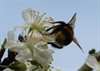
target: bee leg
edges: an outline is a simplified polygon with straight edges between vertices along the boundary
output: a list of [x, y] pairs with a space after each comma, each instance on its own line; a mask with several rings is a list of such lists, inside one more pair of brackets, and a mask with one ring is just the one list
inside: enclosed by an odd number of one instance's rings
[[[43, 34], [42, 32], [42, 35], [51, 35], [57, 32], [57, 30], [53, 30], [52, 32]], [[48, 28], [47, 30], [49, 30]]]
[[54, 26], [45, 30], [48, 31], [52, 29], [52, 28], [56, 28], [51, 32], [47, 34], [43, 34], [46, 35], [51, 35], [57, 32], [58, 30], [59, 32], [59, 28], [57, 28], [56, 27], [58, 26]]
[[[55, 28], [53, 27], [55, 26], [51, 27], [45, 30], [46, 32], [47, 30], [47, 32], [53, 28]], [[51, 33], [40, 33], [43, 35], [51, 35]]]
[[50, 33], [51, 35], [58, 32], [60, 30], [59, 27], [55, 29]]
[[52, 29], [53, 27], [54, 29], [54, 26], [45, 30], [48, 31]]
[[61, 47], [52, 42], [48, 42], [48, 44], [50, 44], [54, 47], [60, 49], [64, 48], [62, 47]]
[[64, 24], [65, 26], [66, 23], [62, 21], [58, 21], [56, 22], [51, 22], [49, 23], [56, 24], [54, 23]]
[[51, 33], [50, 31], [49, 35], [51, 35], [58, 32], [59, 30], [59, 28], [54, 29]]

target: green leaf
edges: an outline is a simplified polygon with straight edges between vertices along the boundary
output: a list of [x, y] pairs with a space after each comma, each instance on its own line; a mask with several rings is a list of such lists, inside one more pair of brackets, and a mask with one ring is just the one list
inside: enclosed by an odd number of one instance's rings
[[31, 71], [33, 71], [37, 70], [39, 67], [43, 68], [43, 67], [38, 61], [34, 60], [33, 61], [29, 60], [30, 63], [31, 61], [31, 64], [37, 66], [36, 68]]
[[28, 33], [29, 33], [33, 30], [32, 27], [30, 27]]
[[4, 65], [0, 65], [0, 71], [1, 71], [9, 67], [9, 66]]
[[25, 71], [26, 69], [26, 65], [24, 63], [16, 62], [12, 64], [8, 67], [11, 69], [17, 71]]
[[40, 66], [42, 69], [43, 66], [37, 61], [35, 60], [31, 61], [30, 59], [29, 63], [30, 61], [33, 65]]
[[2, 43], [2, 48], [4, 48], [6, 43], [7, 43], [7, 39], [5, 37], [3, 44]]

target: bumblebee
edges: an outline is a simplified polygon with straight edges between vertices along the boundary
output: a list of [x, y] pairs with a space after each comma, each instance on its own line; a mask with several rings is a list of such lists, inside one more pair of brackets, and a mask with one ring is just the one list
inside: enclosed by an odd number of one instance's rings
[[75, 42], [77, 46], [83, 51], [83, 50], [79, 44], [75, 36], [74, 35], [74, 30], [73, 32], [74, 28], [76, 19], [76, 12], [71, 19], [67, 24], [64, 22], [63, 21], [51, 22], [50, 23], [54, 24], [58, 23], [59, 24], [54, 26], [50, 28], [49, 28], [46, 30], [47, 32], [51, 30], [52, 28], [53, 31], [49, 33], [49, 35], [53, 35], [54, 33], [55, 37], [55, 42], [48, 42], [49, 45], [50, 43], [53, 47], [61, 49], [62, 47], [63, 49], [63, 46], [69, 45], [73, 40], [74, 44]]

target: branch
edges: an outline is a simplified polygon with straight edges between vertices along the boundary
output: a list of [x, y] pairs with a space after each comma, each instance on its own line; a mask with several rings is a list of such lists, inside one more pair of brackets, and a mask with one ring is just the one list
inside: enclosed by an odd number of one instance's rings
[[4, 70], [7, 66], [8, 66], [14, 61], [15, 57], [17, 54], [18, 53], [8, 50], [8, 57], [3, 60], [0, 64], [0, 71]]

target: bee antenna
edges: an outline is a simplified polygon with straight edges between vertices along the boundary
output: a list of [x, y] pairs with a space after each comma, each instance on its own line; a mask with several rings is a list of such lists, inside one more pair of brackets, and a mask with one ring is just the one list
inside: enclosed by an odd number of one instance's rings
[[75, 36], [73, 38], [73, 42], [80, 48], [83, 53], [84, 53], [83, 49], [82, 48], [79, 44]]

